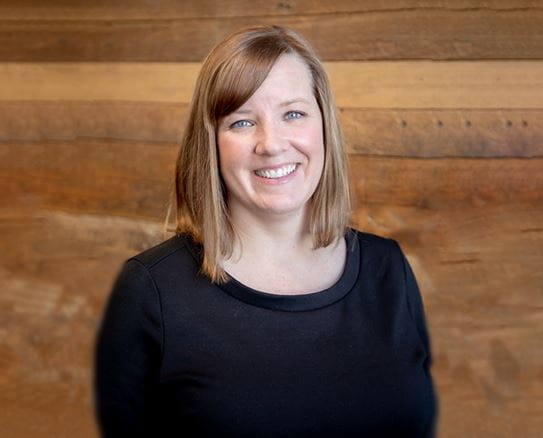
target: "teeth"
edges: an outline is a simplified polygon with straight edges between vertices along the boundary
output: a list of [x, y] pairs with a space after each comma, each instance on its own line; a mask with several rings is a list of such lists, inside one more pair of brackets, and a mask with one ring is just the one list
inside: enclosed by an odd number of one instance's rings
[[275, 178], [279, 178], [287, 175], [291, 173], [296, 169], [296, 165], [294, 164], [290, 164], [283, 167], [275, 169], [265, 170], [259, 170], [255, 172], [258, 175], [262, 177], [271, 179]]

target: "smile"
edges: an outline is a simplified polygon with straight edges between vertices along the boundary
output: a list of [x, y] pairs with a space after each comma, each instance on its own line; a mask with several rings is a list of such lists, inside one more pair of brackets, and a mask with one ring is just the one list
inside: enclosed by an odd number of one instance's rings
[[274, 179], [283, 177], [288, 175], [295, 171], [297, 166], [296, 164], [289, 164], [287, 165], [273, 169], [263, 169], [255, 171], [258, 176], [263, 177], [269, 179]]

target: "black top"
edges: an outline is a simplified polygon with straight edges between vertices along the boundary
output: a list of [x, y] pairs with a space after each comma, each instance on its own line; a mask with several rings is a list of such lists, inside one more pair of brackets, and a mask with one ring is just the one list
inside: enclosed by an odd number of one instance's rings
[[97, 339], [95, 384], [97, 417], [103, 436], [114, 436], [327, 437], [432, 437], [436, 415], [436, 402], [430, 372], [430, 351], [421, 298], [411, 269], [396, 241], [350, 230], [346, 235], [348, 253], [344, 273], [335, 285], [323, 291], [301, 295], [277, 295], [254, 290], [233, 279], [219, 287], [199, 273], [200, 248], [186, 236], [176, 236], [128, 260], [116, 280]]

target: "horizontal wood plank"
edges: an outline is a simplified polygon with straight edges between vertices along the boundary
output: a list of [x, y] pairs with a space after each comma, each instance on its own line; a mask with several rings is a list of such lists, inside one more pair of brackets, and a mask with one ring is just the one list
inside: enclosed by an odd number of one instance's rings
[[200, 64], [194, 63], [173, 64], [169, 63], [0, 63], [0, 81], [10, 87], [0, 87], [0, 100], [88, 100], [92, 101], [103, 100], [127, 101], [190, 102], [197, 76], [200, 69]]
[[521, 159], [496, 159], [446, 158], [439, 159], [425, 158], [406, 158], [370, 157], [358, 155], [351, 155], [350, 162], [354, 192], [357, 200], [360, 204], [409, 205], [428, 208], [452, 201], [461, 201], [473, 205], [512, 202], [516, 200], [543, 200], [543, 158]]
[[165, 218], [170, 185], [173, 179], [175, 162], [178, 150], [177, 145], [161, 143], [156, 144], [82, 139], [78, 141], [66, 142], [22, 143], [0, 143], [0, 180], [6, 205], [32, 205], [38, 208], [58, 208], [63, 210], [107, 214], [157, 220]]
[[[467, 110], [445, 109], [440, 110], [340, 108], [341, 122], [349, 152], [359, 154], [417, 157], [528, 157], [543, 156], [543, 110]], [[16, 141], [73, 140], [81, 137], [99, 139], [130, 140], [153, 143], [162, 142], [179, 143], [186, 121], [188, 109], [187, 104], [151, 102], [97, 101], [0, 101], [0, 141]]]
[[[0, 209], [0, 230], [4, 250], [0, 256], [0, 280], [3, 285], [0, 300], [0, 318], [3, 323], [0, 329], [0, 404], [3, 414], [0, 429], [5, 436], [97, 437], [93, 408], [92, 367], [96, 332], [102, 317], [103, 306], [111, 288], [115, 276], [126, 258], [158, 242], [160, 238], [160, 226], [132, 219], [97, 217], [89, 215], [72, 215], [31, 208], [19, 209], [13, 206]], [[26, 421], [32, 412], [32, 422]]]
[[188, 105], [184, 103], [120, 101], [62, 101], [0, 101], [0, 141], [20, 140], [29, 141], [54, 140], [69, 140], [81, 137], [144, 141], [152, 143], [161, 142], [179, 142], [188, 116]]
[[543, 156], [543, 110], [508, 110], [447, 109], [433, 110], [403, 109], [360, 109], [348, 108], [341, 111], [341, 120], [349, 152], [359, 154], [385, 155], [415, 157], [528, 157]]
[[98, 20], [78, 19], [56, 20], [0, 20], [0, 62], [44, 62], [75, 61], [94, 62], [101, 61], [188, 62], [201, 61], [214, 45], [231, 32], [247, 26], [276, 24], [290, 27], [302, 33], [315, 47], [324, 60], [405, 60], [416, 59], [439, 60], [512, 59], [543, 59], [543, 8], [519, 8], [510, 10], [478, 8], [456, 9], [420, 8], [362, 12], [349, 12], [264, 16], [211, 18], [205, 17], [171, 19]]
[[[28, 203], [46, 208], [126, 216], [160, 221], [164, 219], [178, 146], [174, 144], [156, 144], [91, 140], [82, 140], [72, 142], [14, 143], [0, 143], [0, 180], [4, 189], [0, 195], [5, 205], [24, 205]], [[478, 159], [460, 158], [436, 159], [373, 157], [353, 155], [350, 159], [354, 188], [358, 202], [375, 204], [425, 206], [453, 201], [461, 201], [476, 205], [482, 203], [500, 203], [525, 200], [535, 201], [543, 199], [543, 158], [521, 159]]]
[[186, 0], [182, 2], [174, 0], [155, 0], [151, 3], [147, 0], [118, 0], [114, 2], [103, 0], [89, 2], [82, 0], [48, 0], [46, 6], [41, 0], [4, 0], [0, 6], [0, 16], [7, 20], [101, 20], [168, 19], [214, 17], [245, 17], [277, 15], [327, 14], [342, 12], [365, 12], [436, 9], [448, 10], [481, 9], [500, 11], [516, 9], [538, 9], [542, 4], [537, 0], [457, 0], [453, 3], [448, 0], [388, 0], [384, 2], [380, 0], [338, 0], [331, 2], [324, 0], [286, 0], [278, 2], [271, 2], [267, 0], [238, 0], [230, 2], [218, 2], [214, 0]]
[[[434, 62], [420, 61], [399, 62], [383, 61], [379, 62], [331, 62], [326, 64], [329, 73], [336, 102], [341, 108], [450, 109], [541, 109], [543, 105], [543, 62], [535, 61]], [[186, 103], [190, 101], [200, 65], [195, 63], [0, 63], [0, 82], [10, 86], [0, 87], [0, 101], [46, 100], [95, 101], [165, 102]]]

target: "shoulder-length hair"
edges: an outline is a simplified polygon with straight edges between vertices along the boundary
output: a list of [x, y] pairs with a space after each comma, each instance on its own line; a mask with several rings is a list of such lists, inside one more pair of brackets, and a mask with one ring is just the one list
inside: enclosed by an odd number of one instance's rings
[[[236, 235], [230, 220], [224, 184], [219, 169], [219, 160], [217, 148], [217, 130], [220, 120], [242, 106], [264, 81], [280, 54], [295, 53], [307, 64], [313, 81], [313, 91], [322, 115], [325, 156], [323, 171], [316, 189], [309, 202], [308, 215], [309, 231], [313, 237], [314, 248], [325, 247], [342, 237], [346, 229], [350, 212], [350, 198], [346, 156], [336, 108], [324, 66], [308, 42], [291, 29], [275, 26], [247, 28], [234, 33], [215, 46], [205, 59], [197, 80], [187, 123], [181, 143], [175, 169], [175, 185], [172, 195], [176, 216], [175, 234], [189, 233], [195, 241], [203, 245], [202, 271], [213, 281], [219, 283], [226, 281], [228, 277], [221, 266], [221, 261], [232, 256]], [[167, 225], [172, 207], [171, 202], [166, 220]]]

